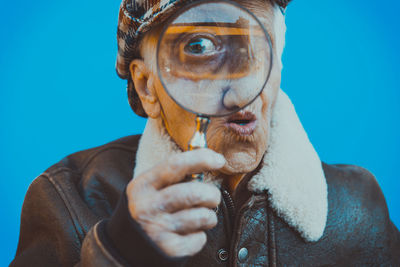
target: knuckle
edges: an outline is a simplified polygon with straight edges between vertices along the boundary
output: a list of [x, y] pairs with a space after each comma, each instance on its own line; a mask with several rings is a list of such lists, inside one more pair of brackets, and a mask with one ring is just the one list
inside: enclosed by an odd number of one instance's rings
[[198, 202], [197, 200], [198, 198], [196, 196], [190, 195], [188, 196], [187, 196], [182, 199], [180, 204], [184, 207], [189, 208], [194, 206]]
[[167, 161], [167, 165], [173, 170], [183, 165], [184, 165], [184, 158], [180, 155], [172, 155]]
[[202, 216], [201, 216], [200, 220], [202, 224], [208, 226], [208, 225], [212, 225], [217, 222], [217, 218], [215, 213], [209, 209], [205, 208], [202, 208], [201, 211]]
[[133, 219], [134, 219], [140, 223], [147, 224], [151, 224], [152, 218], [152, 216], [144, 212], [140, 213], [136, 213], [132, 215]]
[[142, 185], [140, 182], [135, 179], [130, 182], [129, 183], [127, 186], [126, 192], [128, 200], [129, 201], [136, 201], [136, 198], [141, 195], [140, 194], [140, 192], [143, 190], [138, 190]]
[[183, 229], [184, 225], [184, 224], [181, 219], [176, 219], [174, 220], [170, 220], [170, 222], [168, 224], [170, 231], [175, 232], [179, 232]]
[[148, 210], [148, 204], [147, 202], [142, 200], [140, 198], [135, 201], [130, 203], [129, 204], [130, 209], [136, 214], [146, 214]]
[[208, 205], [216, 206], [220, 203], [221, 199], [221, 194], [218, 189], [214, 186], [209, 185], [200, 183], [198, 182], [192, 182], [190, 186], [190, 189], [186, 190], [187, 198], [192, 204], [208, 203]]
[[156, 212], [154, 213], [164, 212], [166, 208], [165, 207], [165, 196], [164, 196], [160, 194], [155, 194], [145, 200], [148, 204], [148, 208], [150, 212]]
[[164, 167], [165, 167], [167, 172], [173, 172], [175, 168], [176, 169], [179, 165], [179, 162], [176, 161], [172, 159], [168, 159]]
[[142, 197], [137, 197], [135, 201], [128, 201], [128, 206], [129, 210], [134, 218], [138, 219], [142, 217], [148, 217], [153, 216], [159, 213], [160, 211], [160, 204], [163, 201], [159, 202], [157, 197], [150, 198], [148, 197], [140, 196]]
[[192, 205], [196, 205], [196, 204], [204, 202], [207, 198], [207, 195], [202, 192], [203, 191], [195, 190], [191, 190], [190, 194], [188, 194], [187, 199]]
[[137, 203], [129, 201], [128, 204], [128, 208], [132, 217], [135, 219], [142, 213], [142, 209], [140, 205], [137, 205]]
[[137, 179], [130, 181], [127, 186], [126, 193], [127, 191], [128, 196], [132, 195], [132, 194], [134, 191], [135, 183], [136, 181], [135, 180]]
[[164, 236], [162, 235], [169, 232], [169, 230], [170, 226], [169, 221], [164, 215], [160, 215], [156, 216], [141, 216], [141, 220], [137, 222], [139, 222], [147, 234], [151, 235], [152, 239], [157, 239], [157, 240], [162, 237]]
[[180, 171], [186, 172], [186, 165], [185, 160], [180, 157], [176, 156], [172, 156], [170, 159], [166, 160], [165, 164], [164, 164], [160, 167], [163, 169], [163, 173], [170, 175], [176, 175], [177, 171], [182, 172]]
[[138, 195], [147, 194], [147, 193], [155, 190], [148, 181], [149, 181], [151, 176], [153, 176], [153, 172], [154, 171], [150, 170], [149, 171], [135, 178], [131, 181], [129, 183], [127, 187], [127, 192], [133, 196]]

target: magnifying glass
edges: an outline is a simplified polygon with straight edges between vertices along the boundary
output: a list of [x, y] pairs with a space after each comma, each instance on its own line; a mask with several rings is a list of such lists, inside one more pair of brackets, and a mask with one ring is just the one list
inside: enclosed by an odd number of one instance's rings
[[[261, 23], [253, 13], [236, 3], [226, 0], [208, 1], [197, 1], [186, 6], [170, 19], [162, 31], [157, 48], [157, 68], [161, 83], [168, 94], [179, 106], [188, 111], [196, 114], [196, 130], [188, 145], [189, 150], [207, 147], [206, 133], [210, 118], [215, 117], [227, 116], [237, 112], [252, 103], [262, 91], [266, 84], [271, 73], [272, 61], [272, 50], [270, 37]], [[194, 174], [193, 178], [202, 180], [203, 174]]]

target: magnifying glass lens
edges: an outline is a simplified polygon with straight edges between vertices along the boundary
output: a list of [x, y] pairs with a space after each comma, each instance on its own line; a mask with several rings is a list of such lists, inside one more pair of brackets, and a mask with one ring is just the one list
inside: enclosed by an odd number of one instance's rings
[[236, 3], [225, 1], [204, 1], [189, 6], [171, 20], [165, 27], [159, 40], [157, 55], [157, 63], [160, 79], [165, 89], [175, 102], [185, 109], [196, 114], [209, 117], [229, 115], [243, 108], [253, 101], [260, 93], [266, 84], [271, 70], [272, 60], [272, 53], [270, 39], [262, 25], [254, 15]]

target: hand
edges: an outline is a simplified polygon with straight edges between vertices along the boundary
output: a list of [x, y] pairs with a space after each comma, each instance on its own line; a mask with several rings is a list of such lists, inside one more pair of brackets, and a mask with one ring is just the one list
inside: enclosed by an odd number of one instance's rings
[[217, 223], [217, 216], [212, 209], [218, 206], [221, 200], [221, 195], [219, 190], [216, 186], [195, 181], [183, 183], [178, 183], [185, 179], [186, 175], [219, 169], [224, 166], [225, 160], [223, 156], [209, 149], [199, 149], [178, 154], [173, 156], [132, 180], [128, 185], [127, 190], [128, 206], [130, 214], [141, 226], [147, 234], [168, 256], [177, 257], [192, 256], [201, 250], [206, 242], [205, 230], [213, 228]]

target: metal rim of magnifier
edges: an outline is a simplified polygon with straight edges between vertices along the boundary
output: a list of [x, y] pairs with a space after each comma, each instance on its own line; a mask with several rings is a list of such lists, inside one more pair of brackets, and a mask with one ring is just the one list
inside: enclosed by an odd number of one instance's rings
[[[201, 117], [222, 117], [231, 115], [243, 109], [253, 103], [257, 98], [263, 91], [270, 77], [272, 71], [273, 63], [273, 57], [272, 44], [270, 36], [261, 22], [251, 11], [239, 4], [235, 2], [228, 0], [200, 0], [188, 4], [181, 8], [173, 15], [168, 19], [160, 35], [157, 46], [156, 58], [157, 70], [162, 85], [169, 96], [176, 104], [185, 110], [197, 115]], [[184, 106], [180, 103], [172, 96], [167, 87], [162, 77], [161, 72], [159, 65], [159, 54], [161, 43], [165, 33], [168, 28], [169, 24], [187, 10], [195, 6], [206, 3], [219, 3], [227, 3], [235, 6], [243, 10], [252, 16], [261, 27], [266, 37], [267, 41], [269, 45], [270, 57], [270, 65], [266, 79], [260, 90], [254, 98], [248, 103], [242, 107], [235, 109], [230, 112], [221, 114], [212, 114], [200, 113], [190, 109], [190, 108]]]

